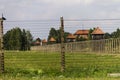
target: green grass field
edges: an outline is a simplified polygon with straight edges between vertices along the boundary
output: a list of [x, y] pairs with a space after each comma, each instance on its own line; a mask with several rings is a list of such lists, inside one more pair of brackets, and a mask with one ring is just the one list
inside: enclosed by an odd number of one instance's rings
[[60, 58], [60, 53], [48, 53], [33, 51], [25, 51], [27, 52], [19, 51], [5, 51], [5, 73], [0, 75], [0, 80], [38, 80], [87, 80], [85, 79], [92, 80], [119, 80], [120, 78], [120, 77], [110, 77], [109, 78], [108, 73], [120, 73], [120, 54], [97, 54], [79, 53], [66, 53], [66, 70], [64, 73], [60, 72], [60, 62], [61, 56]]

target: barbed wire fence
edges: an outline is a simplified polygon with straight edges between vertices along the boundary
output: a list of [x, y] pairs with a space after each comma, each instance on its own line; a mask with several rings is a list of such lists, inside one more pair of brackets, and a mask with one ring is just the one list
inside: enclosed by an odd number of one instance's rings
[[[120, 49], [119, 51], [119, 47], [117, 47], [119, 45], [119, 37], [114, 39], [113, 38], [107, 39], [94, 40], [90, 40], [78, 42], [79, 41], [73, 42], [65, 43], [66, 49], [65, 47], [66, 51], [67, 52], [94, 52], [94, 51], [107, 53], [114, 53], [118, 52], [119, 54]], [[87, 19], [83, 20], [65, 20], [65, 31], [67, 32], [71, 32], [69, 33], [73, 34], [78, 30], [88, 30], [94, 28], [100, 27], [104, 33], [110, 33], [115, 32], [119, 27], [120, 29], [119, 24], [119, 19]], [[57, 44], [52, 44], [54, 45], [40, 46], [39, 47], [37, 46], [32, 47], [32, 50], [51, 51], [60, 51], [60, 47], [59, 46], [61, 45]], [[94, 46], [97, 47], [99, 48], [94, 48]], [[93, 48], [97, 50], [95, 50], [93, 51]], [[113, 46], [117, 46], [115, 47]]]
[[[46, 58], [45, 56], [47, 55], [51, 56], [48, 58], [52, 60], [51, 61], [44, 61], [42, 62], [41, 59], [37, 60], [37, 59], [32, 60], [29, 58], [28, 59], [26, 62], [24, 60], [24, 58], [29, 57], [33, 57], [33, 58], [41, 57], [36, 54], [38, 56], [33, 56], [32, 53], [32, 52], [28, 54], [22, 54], [22, 53], [17, 55], [13, 52], [8, 52], [8, 51], [6, 52], [10, 54], [6, 54], [5, 58], [5, 62], [6, 68], [12, 67], [10, 63], [9, 65], [10, 61], [15, 67], [20, 68], [24, 68], [28, 69], [32, 64], [29, 62], [35, 63], [40, 65], [36, 65], [32, 68], [43, 68], [45, 65], [46, 64], [49, 66], [53, 65], [52, 69], [57, 69], [55, 70], [61, 69], [61, 65], [64, 67], [62, 69], [69, 66], [70, 67], [72, 68], [76, 66], [80, 63], [79, 58], [77, 58], [75, 56], [81, 53], [102, 53], [100, 54], [109, 53], [107, 54], [114, 53], [120, 53], [120, 37], [116, 38], [115, 38], [96, 40], [90, 40], [82, 41], [76, 42], [78, 41], [64, 43], [64, 47], [65, 49], [66, 50], [61, 51], [61, 44], [59, 43], [57, 43], [49, 45], [43, 45], [45, 46], [39, 45], [35, 46], [31, 46], [31, 51], [36, 51], [42, 54], [42, 58], [47, 59]], [[13, 21], [6, 21], [4, 24], [4, 33], [5, 33], [9, 30], [15, 27], [18, 27], [26, 29], [30, 31], [34, 38], [32, 39], [36, 40], [38, 38], [42, 39], [43, 40], [48, 38], [49, 32], [51, 28], [60, 29], [61, 25], [61, 24], [60, 20], [24, 20], [18, 21], [20, 20], [17, 20]], [[106, 32], [111, 33], [117, 30], [117, 28], [120, 28], [120, 19], [65, 19], [64, 22], [64, 31], [67, 32], [68, 32], [74, 35], [74, 33], [78, 30], [87, 30], [92, 29], [97, 27], [101, 28], [106, 34]], [[64, 58], [66, 62], [63, 62], [63, 64], [61, 64], [61, 56], [60, 52], [62, 52], [66, 55], [67, 56], [65, 58], [63, 57]], [[52, 56], [46, 53], [54, 53], [58, 55]], [[8, 56], [13, 58], [15, 58], [9, 60], [8, 57]], [[68, 65], [73, 64], [75, 65], [70, 66]], [[19, 55], [24, 55], [24, 57], [23, 57]], [[16, 61], [20, 62], [16, 64]], [[53, 66], [56, 64], [57, 62], [57, 66]], [[22, 65], [24, 64], [22, 63], [27, 63], [27, 64]], [[19, 59], [22, 58], [23, 60]], [[43, 64], [42, 66], [41, 61]], [[63, 51], [64, 51], [66, 52], [64, 53]], [[69, 55], [66, 54], [71, 54]], [[73, 62], [76, 61], [78, 62]], [[63, 71], [65, 70], [61, 70]], [[44, 54], [44, 57], [43, 55]], [[77, 59], [79, 60], [76, 60]]]

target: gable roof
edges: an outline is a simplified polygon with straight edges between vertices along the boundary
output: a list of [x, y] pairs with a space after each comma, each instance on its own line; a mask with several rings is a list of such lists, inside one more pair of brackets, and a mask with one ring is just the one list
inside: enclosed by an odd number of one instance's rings
[[47, 43], [47, 40], [45, 39], [42, 40], [43, 43]]
[[52, 42], [56, 42], [56, 41], [52, 36], [49, 41]]
[[35, 40], [41, 42], [41, 40], [42, 39], [38, 38]]
[[88, 35], [89, 34], [89, 30], [77, 30], [75, 33], [75, 35]]
[[70, 34], [66, 37], [69, 39], [75, 39], [77, 37], [72, 34]]
[[96, 34], [104, 34], [104, 32], [98, 27], [96, 28], [95, 29], [92, 33], [93, 35]]

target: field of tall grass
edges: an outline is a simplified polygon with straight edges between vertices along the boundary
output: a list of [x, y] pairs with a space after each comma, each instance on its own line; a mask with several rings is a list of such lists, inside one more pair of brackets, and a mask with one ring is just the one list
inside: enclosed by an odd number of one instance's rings
[[60, 61], [61, 61], [60, 53], [55, 52], [51, 53], [47, 53], [36, 51], [5, 51], [5, 73], [0, 75], [0, 80], [87, 80], [85, 79], [92, 80], [119, 80], [120, 78], [120, 77], [112, 77], [108, 76], [108, 74], [113, 73], [120, 73], [120, 54], [104, 54], [86, 53], [66, 53], [65, 62], [66, 60], [66, 69], [64, 73], [60, 72], [61, 65]]

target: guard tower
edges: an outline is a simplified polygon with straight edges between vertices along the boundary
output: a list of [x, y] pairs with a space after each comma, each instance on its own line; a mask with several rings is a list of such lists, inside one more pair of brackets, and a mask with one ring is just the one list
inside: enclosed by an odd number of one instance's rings
[[98, 26], [92, 33], [92, 39], [95, 40], [99, 40], [104, 38], [104, 33]]
[[51, 45], [52, 44], [55, 44], [56, 42], [55, 38], [51, 37], [49, 41]]
[[105, 48], [105, 43], [103, 39], [104, 39], [104, 33], [98, 26], [92, 33], [92, 37], [93, 41], [92, 42], [92, 51], [95, 52], [104, 52]]

